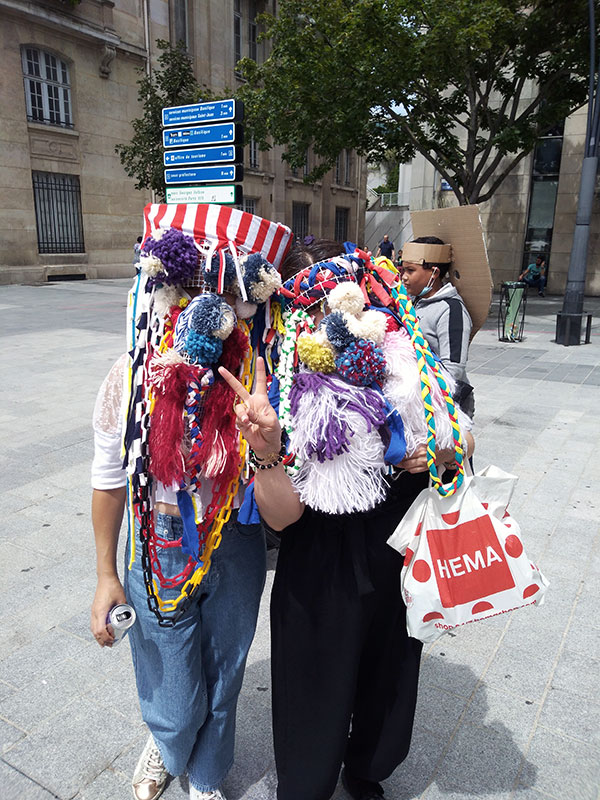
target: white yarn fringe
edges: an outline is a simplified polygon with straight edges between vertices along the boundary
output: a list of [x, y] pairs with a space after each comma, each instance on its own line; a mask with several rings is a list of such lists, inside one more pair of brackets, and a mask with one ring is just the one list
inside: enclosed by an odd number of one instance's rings
[[[387, 374], [384, 386], [384, 393], [389, 402], [400, 412], [404, 425], [404, 431], [407, 447], [407, 455], [412, 454], [418, 446], [427, 443], [427, 428], [419, 373], [417, 365], [417, 355], [411, 343], [409, 335], [403, 329], [387, 333], [383, 349], [387, 365]], [[451, 425], [447, 406], [439, 384], [432, 370], [428, 368], [427, 372], [431, 387], [431, 395], [434, 414], [437, 449], [452, 449], [454, 445]], [[463, 432], [470, 429], [470, 424], [466, 424], [464, 414], [457, 408], [459, 423]], [[444, 374], [450, 393], [454, 390], [454, 381], [446, 371]]]
[[[347, 405], [340, 405], [338, 397], [330, 390], [322, 389], [316, 397], [312, 394], [301, 399], [290, 438], [290, 449], [297, 454], [302, 464], [292, 482], [302, 501], [312, 508], [325, 513], [338, 514], [369, 510], [385, 499], [386, 493], [384, 451], [383, 443], [375, 425], [369, 431], [366, 421], [359, 413], [347, 410]], [[343, 417], [348, 424], [349, 436], [347, 451], [321, 463], [314, 454], [306, 459], [306, 443], [315, 441], [317, 432], [321, 433], [324, 415]]]

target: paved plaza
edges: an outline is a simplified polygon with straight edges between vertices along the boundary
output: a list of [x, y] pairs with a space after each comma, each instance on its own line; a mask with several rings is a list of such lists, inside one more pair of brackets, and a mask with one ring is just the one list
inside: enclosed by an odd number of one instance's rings
[[[425, 648], [412, 749], [407, 760], [385, 784], [389, 800], [466, 800], [471, 797], [493, 800], [597, 800], [600, 796], [600, 562], [598, 461], [600, 452], [600, 299], [585, 304], [595, 314], [591, 344], [566, 348], [552, 342], [560, 298], [534, 296], [529, 302], [523, 342], [498, 342], [495, 304], [486, 325], [472, 343], [469, 374], [476, 389], [476, 469], [491, 462], [520, 476], [511, 510], [522, 527], [527, 552], [551, 581], [545, 604], [473, 624]], [[0, 294], [2, 329], [0, 432], [2, 484], [0, 498], [0, 800], [125, 800], [131, 797], [130, 778], [147, 733], [141, 722], [127, 642], [101, 651], [89, 633], [89, 610], [95, 586], [94, 550], [90, 519], [91, 416], [97, 387], [124, 346], [126, 280], [1, 287]], [[276, 554], [270, 550], [268, 580], [238, 710], [237, 759], [224, 787], [228, 800], [274, 800], [275, 784], [271, 740], [268, 605]], [[175, 778], [164, 792], [164, 800], [185, 800], [187, 781]], [[339, 785], [335, 800], [348, 797]]]

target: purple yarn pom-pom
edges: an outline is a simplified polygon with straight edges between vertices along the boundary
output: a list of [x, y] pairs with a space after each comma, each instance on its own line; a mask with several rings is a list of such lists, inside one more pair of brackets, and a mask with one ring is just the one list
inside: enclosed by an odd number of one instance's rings
[[174, 228], [168, 228], [159, 240], [148, 238], [144, 244], [143, 254], [151, 254], [160, 260], [164, 269], [155, 276], [156, 281], [170, 285], [187, 285], [193, 277], [198, 265], [198, 252], [193, 238]]

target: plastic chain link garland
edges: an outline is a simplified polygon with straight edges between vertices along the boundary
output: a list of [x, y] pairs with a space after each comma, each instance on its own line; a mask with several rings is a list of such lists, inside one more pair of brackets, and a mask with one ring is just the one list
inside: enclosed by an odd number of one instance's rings
[[[141, 486], [135, 501], [138, 506], [140, 525], [140, 537], [142, 546], [141, 559], [149, 609], [154, 613], [161, 627], [173, 627], [188, 609], [204, 577], [210, 568], [212, 556], [221, 543], [223, 526], [228, 522], [231, 514], [233, 501], [237, 493], [242, 472], [244, 468], [247, 445], [244, 439], [240, 436], [239, 455], [239, 467], [237, 475], [223, 488], [217, 481], [213, 496], [202, 521], [198, 525], [200, 544], [204, 543], [201, 560], [191, 576], [187, 579], [195, 562], [191, 558], [181, 574], [172, 579], [163, 579], [155, 550], [156, 538], [154, 533], [153, 516], [150, 500], [150, 489], [149, 485]], [[249, 346], [241, 367], [240, 381], [250, 392], [254, 376], [255, 362], [253, 349]], [[164, 601], [160, 596], [155, 574], [163, 585], [170, 586], [178, 579], [187, 578], [177, 598]], [[250, 343], [249, 326], [241, 319], [238, 323]], [[144, 473], [148, 474], [149, 457], [147, 452], [144, 456]]]

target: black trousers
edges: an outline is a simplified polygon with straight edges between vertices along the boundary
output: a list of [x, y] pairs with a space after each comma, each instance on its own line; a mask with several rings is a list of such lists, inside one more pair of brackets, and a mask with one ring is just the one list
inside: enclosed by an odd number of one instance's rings
[[334, 793], [342, 762], [357, 777], [375, 781], [386, 779], [408, 754], [416, 702], [421, 643], [408, 637], [406, 630], [406, 610], [400, 593], [400, 573], [404, 559], [385, 543], [419, 491], [427, 486], [427, 476], [404, 473], [390, 491], [388, 499], [374, 511], [363, 514], [333, 517], [307, 509], [299, 521], [283, 531], [271, 602], [273, 720], [275, 756], [278, 776], [278, 800], [327, 800]]

